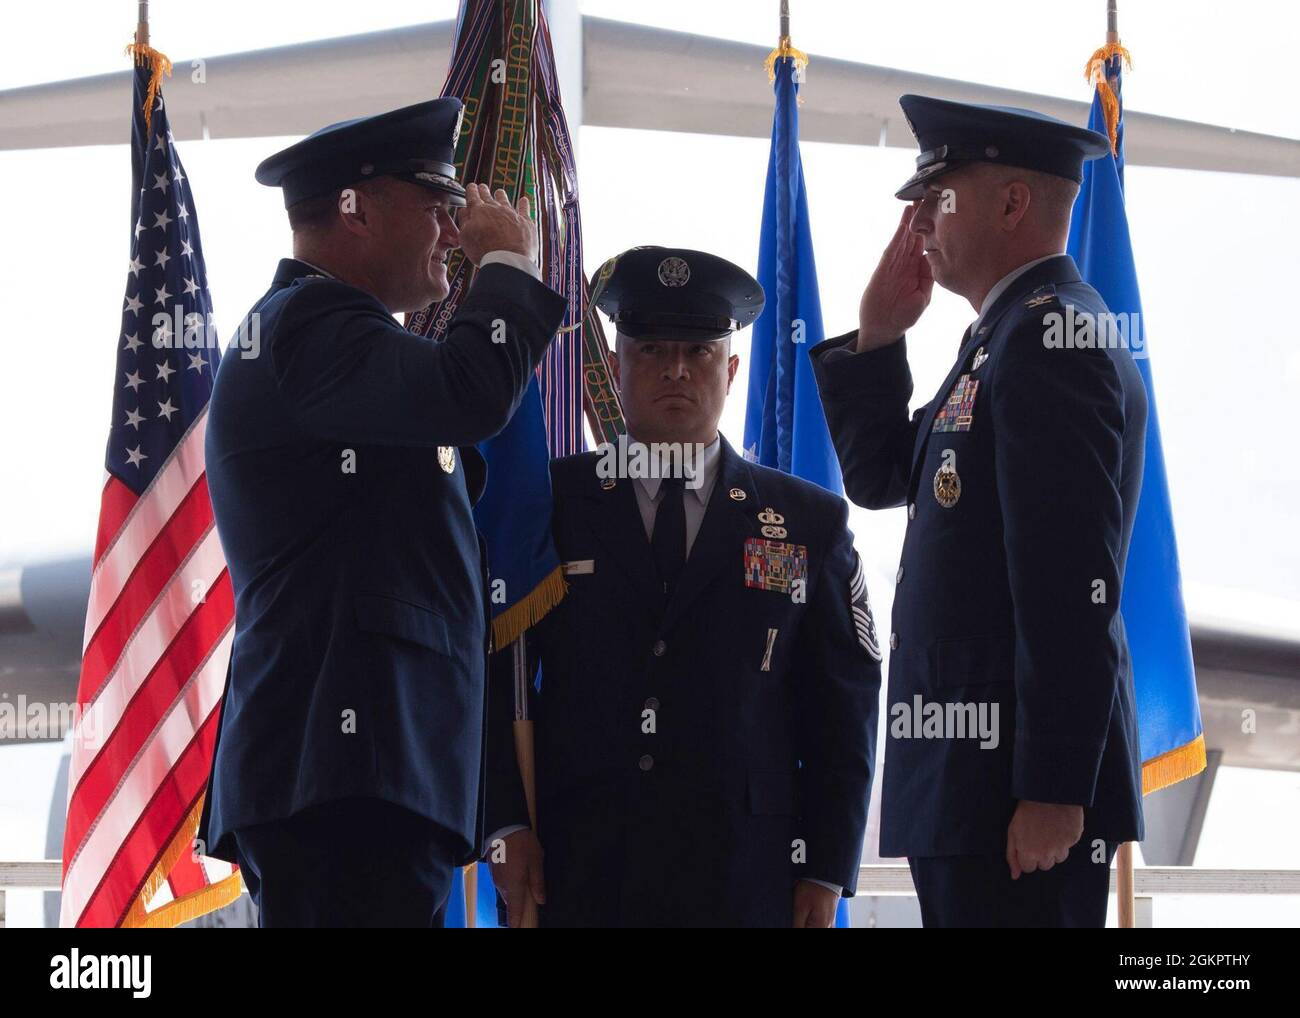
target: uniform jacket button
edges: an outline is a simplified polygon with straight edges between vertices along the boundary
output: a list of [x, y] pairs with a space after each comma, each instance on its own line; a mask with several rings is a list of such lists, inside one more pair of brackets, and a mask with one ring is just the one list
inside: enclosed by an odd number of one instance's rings
[[897, 632], [891, 633], [890, 640], [890, 646], [891, 650], [897, 650], [900, 641]]
[[652, 649], [654, 656], [661, 657], [666, 653], [667, 647], [665, 640], [660, 639], [655, 642]]
[[641, 756], [638, 762], [638, 765], [641, 771], [646, 772], [650, 771], [654, 764], [653, 758], [649, 753]]

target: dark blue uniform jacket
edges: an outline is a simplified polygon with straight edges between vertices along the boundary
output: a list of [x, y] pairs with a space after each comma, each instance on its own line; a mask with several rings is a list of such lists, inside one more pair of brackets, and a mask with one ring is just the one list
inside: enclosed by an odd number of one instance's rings
[[[351, 796], [376, 797], [408, 808], [446, 827], [466, 857], [480, 849], [485, 766], [486, 644], [485, 567], [470, 508], [483, 489], [486, 468], [474, 445], [500, 431], [509, 419], [564, 312], [565, 300], [525, 273], [500, 264], [482, 268], [441, 344], [409, 333], [369, 294], [293, 260], [283, 260], [271, 288], [249, 313], [260, 317], [260, 354], [246, 359], [233, 345], [218, 373], [207, 421], [207, 481], [236, 599], [236, 634], [201, 836], [210, 855], [233, 860], [233, 829], [283, 818], [311, 805]], [[504, 342], [492, 342], [493, 321], [506, 322]]]
[[[1086, 837], [1124, 842], [1142, 837], [1140, 764], [1131, 669], [1119, 606], [1124, 565], [1141, 483], [1147, 403], [1140, 376], [1128, 350], [1054, 346], [1050, 316], [1107, 311], [1066, 255], [1028, 269], [994, 302], [976, 334], [965, 337], [956, 362], [931, 402], [909, 417], [912, 384], [904, 341], [849, 357], [830, 353], [855, 342], [856, 333], [819, 343], [811, 355], [849, 498], [874, 510], [906, 504], [908, 519], [893, 607], [880, 851], [887, 857], [1005, 852], [1006, 830], [1018, 799], [1084, 805]], [[982, 705], [990, 718], [997, 708], [999, 739], [992, 749], [951, 725], [934, 738], [919, 734], [915, 715], [930, 704]]]
[[[541, 659], [541, 690], [535, 707], [539, 836], [545, 852], [545, 925], [632, 926], [789, 926], [795, 879], [807, 876], [842, 886], [849, 897], [856, 888], [874, 755], [880, 676], [867, 600], [843, 500], [792, 476], [744, 461], [723, 441], [718, 475], [701, 526], [672, 599], [665, 605], [630, 479], [603, 488], [594, 451], [553, 462], [554, 538], [567, 570], [566, 598], [529, 632], [530, 651]], [[516, 774], [489, 781], [490, 829], [529, 821]], [[801, 561], [805, 580], [801, 595], [783, 585]]]

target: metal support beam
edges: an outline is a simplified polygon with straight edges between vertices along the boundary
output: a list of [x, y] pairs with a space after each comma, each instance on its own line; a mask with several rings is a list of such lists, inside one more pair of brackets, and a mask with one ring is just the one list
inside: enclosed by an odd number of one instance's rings
[[[301, 135], [330, 122], [381, 111], [433, 97], [444, 80], [454, 25], [447, 21], [191, 61], [178, 59], [174, 76], [165, 85], [170, 121], [177, 139]], [[762, 69], [767, 47], [582, 16], [582, 58], [575, 73], [572, 58], [573, 0], [559, 0], [554, 5], [557, 50], [568, 69], [562, 89], [572, 123], [767, 138], [771, 131], [772, 93]], [[915, 143], [896, 103], [900, 93], [918, 92], [962, 100], [1033, 108], [1081, 124], [1087, 121], [1088, 103], [813, 55], [802, 97], [801, 136], [804, 141], [912, 148]], [[0, 92], [0, 150], [122, 143], [128, 140], [129, 71]], [[1300, 177], [1300, 141], [1129, 111], [1125, 117], [1128, 164]]]

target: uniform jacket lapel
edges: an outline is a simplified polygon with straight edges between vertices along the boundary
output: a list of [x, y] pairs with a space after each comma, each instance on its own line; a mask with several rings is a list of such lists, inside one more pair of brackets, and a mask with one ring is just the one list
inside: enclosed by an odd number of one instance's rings
[[585, 526], [618, 563], [619, 573], [636, 587], [638, 604], [657, 605], [661, 597], [654, 573], [653, 560], [636, 502], [632, 479], [617, 478], [612, 487], [602, 487], [602, 480], [597, 474], [593, 459], [590, 474], [582, 480], [580, 494], [575, 506], [582, 515]]
[[[663, 623], [664, 631], [669, 630], [722, 570], [729, 568], [735, 571], [738, 581], [743, 569], [743, 548], [745, 539], [757, 533], [756, 515], [761, 510], [751, 469], [722, 437], [718, 474], [702, 522], [673, 597], [668, 606]], [[732, 490], [744, 491], [743, 500], [732, 496]]]
[[969, 330], [963, 339], [956, 361], [933, 399], [927, 407], [918, 429], [911, 470], [913, 498], [916, 490], [918, 466], [924, 457], [934, 419], [946, 399], [974, 348], [987, 341], [994, 331], [999, 319], [1025, 295], [1046, 284], [1079, 282], [1080, 276], [1073, 260], [1069, 255], [1062, 255], [1036, 265], [1022, 274], [999, 296], [980, 323], [980, 328], [972, 334]]
[[930, 432], [934, 419], [955, 382], [965, 359], [973, 338], [969, 328], [963, 338], [956, 361], [943, 382], [936, 396], [927, 406], [918, 429], [914, 450], [911, 474], [915, 478], [917, 467], [924, 455]]

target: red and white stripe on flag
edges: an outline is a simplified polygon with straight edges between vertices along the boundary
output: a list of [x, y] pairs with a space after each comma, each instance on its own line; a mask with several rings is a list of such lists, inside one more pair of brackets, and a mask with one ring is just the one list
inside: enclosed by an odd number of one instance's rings
[[193, 843], [211, 762], [234, 627], [233, 592], [216, 531], [204, 473], [203, 444], [207, 415], [205, 407], [147, 489], [139, 496], [110, 474], [103, 491], [86, 625], [70, 771], [61, 920], [63, 927], [172, 926], [230, 903], [242, 893], [239, 874], [231, 864], [195, 855]]

